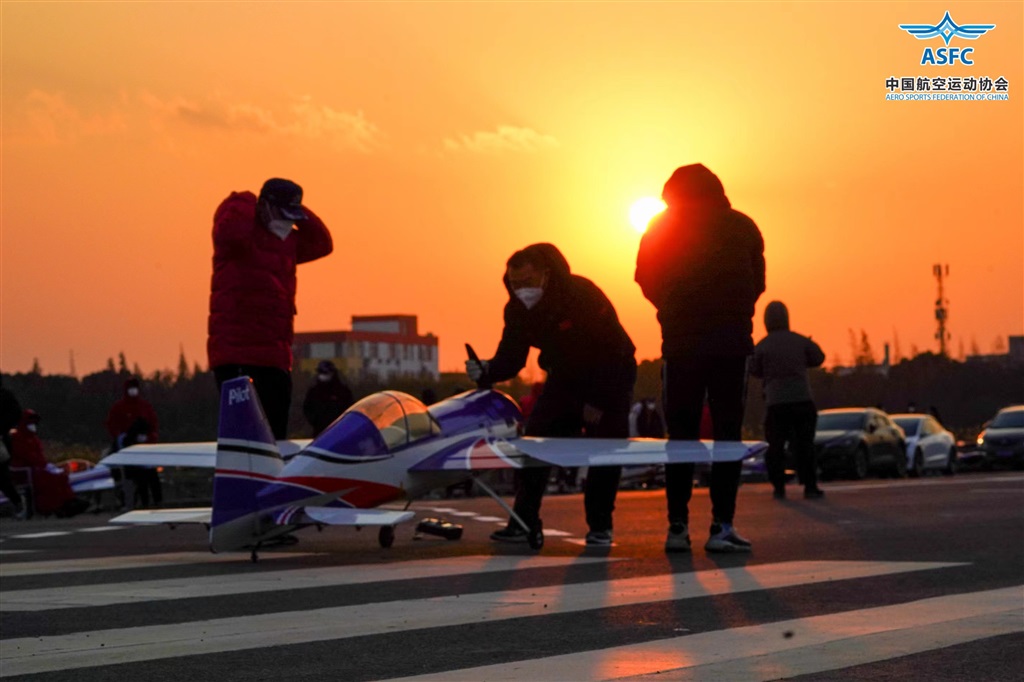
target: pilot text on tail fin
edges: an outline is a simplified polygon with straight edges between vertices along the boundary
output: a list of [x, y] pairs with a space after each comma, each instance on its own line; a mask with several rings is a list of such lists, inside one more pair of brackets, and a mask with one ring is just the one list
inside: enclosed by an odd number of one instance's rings
[[251, 380], [247, 377], [238, 377], [222, 384], [210, 535], [211, 551], [226, 551], [250, 546], [258, 542], [262, 534], [260, 514], [257, 498], [258, 492], [268, 484], [275, 481], [283, 466], [283, 461]]

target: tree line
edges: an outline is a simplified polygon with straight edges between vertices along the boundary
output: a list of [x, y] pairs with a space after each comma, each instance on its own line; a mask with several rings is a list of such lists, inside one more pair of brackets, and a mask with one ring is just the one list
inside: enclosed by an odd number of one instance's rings
[[[112, 359], [104, 370], [80, 378], [64, 375], [43, 375], [36, 366], [30, 373], [3, 374], [3, 386], [13, 393], [23, 407], [35, 409], [41, 416], [40, 433], [51, 460], [80, 457], [96, 461], [111, 442], [103, 423], [112, 404], [123, 396], [124, 381], [133, 376], [142, 378], [142, 396], [152, 403], [160, 419], [160, 440], [164, 442], [212, 441], [216, 439], [219, 399], [213, 374], [195, 365], [190, 369], [182, 356], [177, 372], [165, 370], [146, 375], [135, 365], [130, 371], [122, 353], [116, 366]], [[817, 407], [877, 406], [892, 413], [905, 411], [911, 403], [921, 412], [936, 409], [945, 425], [963, 439], [974, 439], [984, 422], [1006, 405], [1024, 403], [1024, 363], [1001, 360], [963, 362], [929, 352], [895, 364], [884, 373], [876, 366], [812, 370], [809, 377]], [[428, 377], [408, 377], [391, 380], [385, 385], [371, 377], [349, 382], [356, 399], [381, 390], [397, 390], [434, 401], [474, 387], [463, 373], [443, 374], [438, 380]], [[309, 437], [310, 429], [301, 412], [302, 400], [315, 377], [298, 371], [293, 376], [294, 386], [289, 435], [295, 438]], [[756, 439], [763, 436], [764, 405], [759, 379], [750, 379], [743, 436]], [[661, 360], [640, 362], [635, 397], [661, 399]], [[497, 387], [518, 400], [529, 392], [530, 384], [518, 378]]]

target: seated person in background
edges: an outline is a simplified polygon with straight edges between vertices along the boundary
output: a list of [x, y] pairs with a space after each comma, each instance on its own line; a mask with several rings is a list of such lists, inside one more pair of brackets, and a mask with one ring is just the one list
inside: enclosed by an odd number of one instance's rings
[[21, 420], [10, 436], [12, 447], [10, 464], [12, 468], [27, 468], [31, 470], [32, 493], [35, 511], [45, 516], [71, 517], [80, 513], [88, 507], [88, 502], [75, 496], [70, 485], [67, 472], [49, 462], [44, 455], [42, 442], [37, 434], [40, 417], [34, 410], [28, 409], [23, 411]]

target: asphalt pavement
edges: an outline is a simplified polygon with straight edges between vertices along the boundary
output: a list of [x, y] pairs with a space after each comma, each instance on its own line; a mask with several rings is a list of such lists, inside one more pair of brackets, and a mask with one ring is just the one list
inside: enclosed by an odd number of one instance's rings
[[146, 680], [531, 680], [1019, 680], [1024, 678], [1024, 473], [982, 472], [948, 477], [827, 483], [823, 500], [804, 500], [792, 484], [788, 501], [773, 500], [767, 484], [742, 485], [735, 527], [755, 544], [751, 554], [713, 555], [704, 552], [711, 512], [706, 489], [696, 489], [691, 506], [692, 554], [666, 555], [664, 491], [620, 491], [612, 548], [586, 548], [581, 495], [549, 495], [543, 504], [546, 544], [538, 554], [525, 546], [494, 545], [487, 536], [506, 521], [497, 504], [485, 497], [414, 501], [418, 518], [442, 517], [465, 526], [460, 541], [415, 534], [415, 523], [400, 526], [392, 549], [379, 548], [376, 531], [337, 528], [301, 530], [297, 544], [263, 550], [254, 564], [247, 553], [211, 555], [203, 526], [122, 527], [107, 524], [108, 514], [63, 519], [0, 520], [0, 678], [9, 679], [140, 682]]

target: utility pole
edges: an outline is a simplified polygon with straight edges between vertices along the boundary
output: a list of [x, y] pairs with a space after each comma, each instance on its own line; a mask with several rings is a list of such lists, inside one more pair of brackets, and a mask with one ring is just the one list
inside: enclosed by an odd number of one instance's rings
[[946, 329], [946, 322], [948, 315], [948, 300], [945, 300], [943, 286], [943, 277], [949, 277], [949, 265], [937, 264], [933, 266], [933, 273], [937, 279], [938, 285], [938, 294], [935, 306], [935, 316], [938, 327], [935, 337], [939, 342], [939, 351], [942, 356], [947, 356], [946, 341], [950, 336]]

